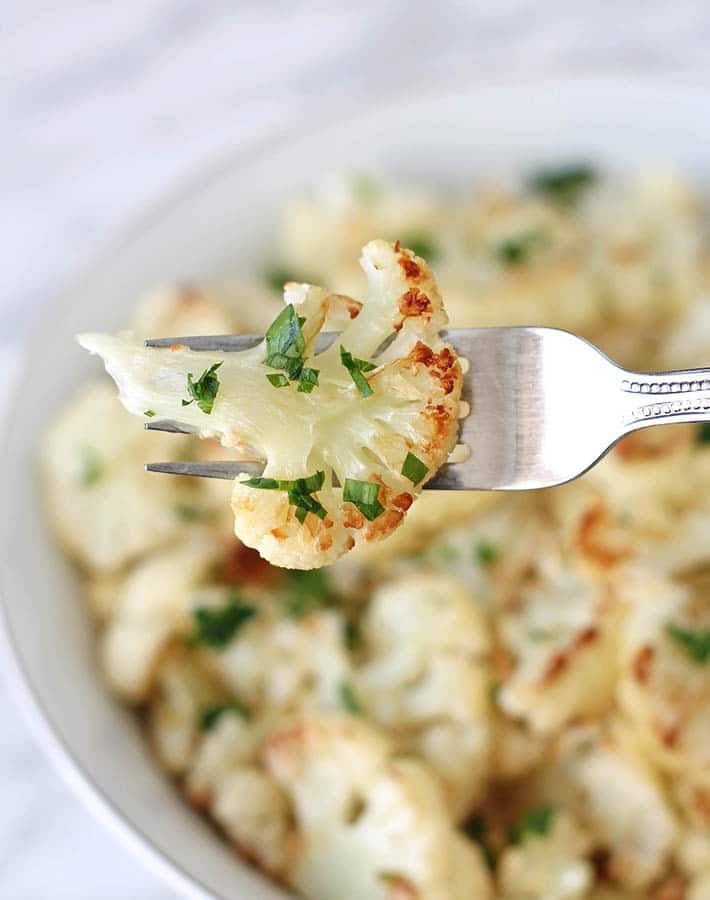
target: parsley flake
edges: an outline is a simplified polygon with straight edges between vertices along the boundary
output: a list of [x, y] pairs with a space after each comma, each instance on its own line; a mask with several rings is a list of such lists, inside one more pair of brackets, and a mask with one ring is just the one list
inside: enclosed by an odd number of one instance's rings
[[338, 693], [341, 704], [346, 711], [354, 715], [359, 715], [363, 713], [363, 709], [350, 682], [344, 680], [339, 684]]
[[482, 567], [487, 567], [492, 565], [499, 559], [499, 550], [493, 545], [485, 541], [480, 541], [475, 545], [474, 554], [477, 561]]
[[90, 487], [96, 484], [101, 478], [103, 471], [103, 463], [101, 457], [96, 449], [90, 446], [83, 446], [81, 450], [79, 469], [79, 481], [83, 487]]
[[193, 612], [193, 618], [195, 626], [193, 642], [197, 644], [204, 644], [216, 649], [221, 649], [228, 645], [242, 627], [257, 614], [257, 608], [235, 596], [221, 607], [198, 607]]
[[244, 719], [248, 718], [247, 711], [243, 704], [237, 698], [229, 702], [208, 707], [201, 712], [199, 719], [200, 730], [207, 731], [214, 727], [224, 714], [230, 713], [235, 714]]
[[265, 477], [256, 477], [245, 480], [241, 483], [252, 488], [267, 490], [281, 490], [287, 492], [290, 504], [296, 507], [296, 516], [299, 522], [303, 523], [307, 514], [311, 511], [321, 519], [326, 518], [327, 512], [320, 502], [311, 495], [322, 488], [325, 480], [325, 471], [319, 471], [310, 476], [293, 480], [282, 480]]
[[284, 603], [285, 611], [293, 618], [301, 618], [313, 611], [326, 607], [330, 602], [332, 595], [330, 581], [326, 572], [320, 568], [312, 570], [291, 570], [287, 576], [287, 588]]
[[421, 257], [430, 263], [436, 260], [440, 255], [440, 248], [433, 239], [431, 235], [424, 233], [411, 233], [403, 237], [401, 241], [401, 246], [410, 250], [417, 256]]
[[155, 417], [156, 415], [155, 411], [151, 409], [149, 409], [144, 411], [144, 415], [149, 418]]
[[219, 362], [204, 371], [197, 381], [193, 383], [193, 377], [192, 373], [188, 373], [187, 378], [187, 386], [188, 392], [192, 398], [190, 401], [182, 399], [182, 405], [187, 406], [196, 401], [199, 408], [207, 415], [211, 414], [216, 397], [220, 386], [220, 382], [216, 372], [223, 362]]
[[480, 815], [476, 815], [465, 823], [463, 827], [465, 832], [469, 838], [479, 845], [481, 849], [486, 862], [491, 872], [495, 869], [497, 862], [497, 851], [491, 846], [488, 831], [488, 824], [484, 816]]
[[318, 384], [319, 370], [311, 368], [303, 368], [299, 381], [298, 392], [311, 393]]
[[340, 348], [340, 356], [342, 365], [347, 369], [361, 396], [365, 398], [370, 396], [374, 393], [372, 388], [362, 373], [374, 370], [376, 366], [368, 361], [356, 358], [341, 345]]
[[549, 805], [545, 805], [529, 812], [517, 823], [511, 827], [510, 836], [512, 843], [517, 845], [522, 844], [529, 836], [546, 836], [550, 831], [554, 819], [555, 811], [553, 807]]
[[585, 190], [592, 186], [598, 175], [591, 166], [585, 163], [574, 163], [563, 166], [543, 169], [533, 175], [529, 180], [529, 186], [532, 191], [542, 195], [560, 206], [570, 208], [577, 204]]
[[692, 661], [699, 665], [704, 665], [710, 661], [710, 629], [698, 630], [687, 629], [672, 623], [667, 625], [667, 634], [681, 646]]
[[379, 485], [372, 482], [346, 478], [343, 488], [343, 500], [353, 503], [356, 507], [369, 521], [373, 521], [384, 512], [384, 507], [378, 500]]
[[419, 484], [428, 472], [429, 469], [420, 459], [410, 452], [408, 452], [402, 465], [401, 474], [407, 478], [415, 485]]
[[515, 266], [527, 263], [535, 250], [545, 243], [546, 237], [544, 233], [537, 228], [514, 237], [510, 237], [500, 241], [494, 248], [494, 253], [499, 261], [509, 266]]
[[288, 378], [284, 375], [279, 373], [270, 373], [265, 376], [270, 383], [277, 388], [288, 386], [289, 382]]

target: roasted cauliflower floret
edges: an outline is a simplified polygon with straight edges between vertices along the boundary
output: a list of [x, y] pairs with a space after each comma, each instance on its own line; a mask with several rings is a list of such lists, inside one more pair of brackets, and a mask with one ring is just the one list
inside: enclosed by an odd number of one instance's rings
[[264, 736], [269, 726], [269, 718], [251, 722], [233, 706], [226, 705], [222, 710], [213, 709], [213, 718], [200, 744], [185, 782], [187, 796], [196, 807], [209, 811], [241, 854], [275, 876], [281, 877], [286, 860], [291, 823], [289, 804], [284, 793], [273, 779], [262, 768], [259, 757]]
[[154, 556], [137, 565], [126, 578], [118, 593], [113, 614], [101, 637], [101, 659], [105, 675], [112, 688], [125, 699], [134, 702], [145, 699], [152, 685], [159, 656], [174, 635], [188, 633], [191, 626], [190, 615], [195, 589], [206, 580], [216, 560], [219, 548], [207, 535], [196, 535], [191, 540]]
[[157, 479], [144, 472], [144, 462], [155, 452], [170, 460], [186, 453], [187, 440], [179, 436], [177, 442], [171, 442], [168, 435], [147, 435], [116, 401], [114, 390], [107, 380], [90, 384], [59, 417], [48, 432], [41, 459], [46, 495], [46, 508], [59, 538], [69, 553], [85, 568], [103, 573], [113, 571], [177, 538], [184, 527], [175, 510], [190, 488], [175, 478]]
[[209, 662], [222, 678], [251, 709], [287, 712], [310, 710], [338, 710], [343, 708], [342, 693], [350, 678], [350, 665], [343, 637], [345, 624], [342, 615], [334, 610], [318, 610], [301, 617], [293, 617], [279, 611], [276, 604], [260, 604], [259, 613], [224, 647], [209, 651]]
[[374, 595], [361, 626], [365, 660], [355, 678], [365, 712], [392, 734], [401, 750], [422, 756], [442, 779], [447, 803], [456, 819], [469, 813], [480, 798], [486, 783], [491, 740], [490, 681], [487, 665], [489, 646], [488, 624], [462, 583], [437, 574], [413, 575], [384, 585]]
[[476, 847], [455, 831], [442, 801], [439, 786], [421, 763], [394, 756], [392, 744], [370, 726], [355, 718], [316, 716], [295, 721], [269, 735], [264, 748], [265, 767], [289, 797], [295, 822], [294, 849], [284, 874], [286, 881], [311, 900], [397, 900], [404, 897], [425, 900], [486, 900], [492, 896], [488, 873]]
[[665, 873], [678, 836], [677, 823], [656, 776], [625, 729], [600, 730], [589, 728], [569, 732], [561, 742], [559, 767], [554, 767], [547, 773], [552, 793], [580, 819], [593, 841], [594, 846], [608, 854], [607, 873], [614, 882], [631, 891], [645, 889]]
[[[194, 353], [179, 345], [166, 349], [146, 349], [128, 337], [85, 335], [79, 338], [84, 347], [100, 354], [118, 385], [125, 408], [137, 415], [153, 414], [183, 422], [201, 433], [266, 461], [263, 478], [238, 477], [232, 499], [236, 535], [275, 564], [309, 570], [336, 560], [359, 542], [376, 541], [399, 526], [416, 495], [446, 460], [456, 443], [462, 375], [454, 351], [438, 337], [447, 320], [435, 282], [425, 261], [397, 245], [374, 240], [363, 249], [362, 262], [370, 286], [365, 304], [306, 285], [286, 285], [286, 307], [267, 331], [265, 341], [255, 349], [233, 354]], [[350, 316], [336, 343], [314, 357], [314, 344], [329, 311], [344, 309]], [[376, 350], [394, 336], [393, 342], [375, 358]], [[344, 488], [333, 488], [334, 474]]]
[[539, 583], [531, 590], [521, 592], [517, 608], [500, 618], [503, 642], [515, 659], [513, 671], [503, 683], [498, 696], [499, 705], [510, 717], [524, 719], [537, 734], [548, 734], [567, 724], [570, 720], [600, 715], [608, 705], [614, 690], [616, 669], [615, 618], [607, 606], [607, 593], [597, 585], [580, 578], [573, 572], [565, 571]]
[[706, 809], [705, 823], [710, 826], [710, 607], [708, 603], [706, 583], [683, 585], [649, 574], [637, 579], [622, 644], [623, 675], [620, 687], [620, 697], [626, 714], [637, 727], [643, 741], [657, 763], [672, 775], [674, 788], [685, 797], [684, 805], [691, 811], [696, 802], [700, 813]]
[[591, 849], [591, 842], [588, 836], [569, 813], [561, 811], [555, 813], [551, 826], [544, 834], [533, 833], [522, 836], [517, 844], [510, 846], [503, 851], [498, 866], [498, 885], [502, 900], [580, 900], [586, 896], [595, 879], [594, 869], [585, 857]]

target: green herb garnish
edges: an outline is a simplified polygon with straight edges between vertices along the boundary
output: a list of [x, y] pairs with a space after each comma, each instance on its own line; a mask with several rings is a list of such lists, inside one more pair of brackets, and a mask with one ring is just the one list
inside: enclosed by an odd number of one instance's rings
[[696, 439], [696, 443], [703, 444], [710, 443], [710, 422], [702, 422], [697, 430]]
[[704, 665], [710, 661], [710, 629], [698, 630], [686, 629], [682, 627], [671, 623], [667, 627], [667, 632], [671, 638], [677, 642], [685, 651], [690, 658], [692, 660], [699, 665]]
[[545, 242], [545, 234], [537, 228], [518, 236], [505, 239], [499, 242], [494, 249], [495, 256], [503, 263], [509, 266], [516, 266], [526, 263], [535, 249]]
[[401, 246], [412, 251], [415, 255], [423, 258], [428, 262], [433, 262], [440, 256], [440, 249], [432, 237], [425, 233], [412, 233], [402, 238], [401, 242]]
[[362, 714], [363, 710], [351, 684], [347, 681], [343, 681], [339, 684], [338, 691], [339, 698], [343, 707], [350, 713], [354, 715]]
[[144, 415], [149, 418], [155, 417], [156, 415], [155, 411], [151, 409], [149, 409], [144, 411]]
[[477, 561], [481, 566], [486, 567], [493, 565], [499, 559], [499, 550], [493, 545], [485, 541], [480, 541], [475, 545], [474, 554]]
[[278, 293], [282, 293], [285, 285], [290, 282], [303, 283], [309, 283], [308, 279], [296, 276], [290, 271], [282, 266], [273, 266], [266, 269], [262, 276], [264, 283], [272, 290]]
[[597, 175], [594, 169], [590, 165], [583, 163], [578, 163], [559, 167], [541, 169], [529, 179], [529, 185], [532, 191], [542, 195], [561, 206], [569, 208], [575, 205], [580, 200], [583, 193], [588, 188], [596, 181]]
[[379, 199], [382, 194], [382, 187], [379, 181], [367, 173], [354, 173], [350, 179], [351, 190], [355, 198], [361, 202], [369, 204]]
[[288, 304], [275, 319], [266, 331], [267, 356], [265, 361], [267, 365], [286, 372], [290, 380], [297, 380], [303, 368], [303, 354], [305, 350], [305, 339], [301, 329], [302, 319], [297, 316], [293, 304]]
[[510, 838], [512, 843], [517, 845], [522, 843], [530, 836], [546, 836], [550, 831], [556, 810], [551, 806], [545, 805], [529, 812], [516, 824], [511, 827], [510, 832]]
[[284, 375], [279, 373], [270, 373], [265, 376], [270, 383], [277, 388], [288, 386], [289, 382], [288, 378]]
[[442, 543], [436, 548], [437, 555], [444, 563], [453, 563], [459, 560], [459, 550], [451, 544], [447, 543]]
[[188, 373], [187, 378], [187, 386], [188, 392], [192, 398], [190, 401], [182, 399], [182, 405], [187, 406], [196, 401], [200, 409], [207, 415], [211, 414], [216, 397], [220, 386], [220, 382], [216, 372], [223, 362], [219, 362], [204, 371], [197, 381], [193, 383], [193, 377], [192, 373]]
[[270, 490], [280, 490], [288, 492], [289, 502], [296, 507], [296, 515], [299, 521], [303, 522], [310, 511], [323, 520], [328, 512], [312, 495], [323, 487], [325, 476], [324, 471], [319, 471], [310, 476], [293, 480], [282, 480], [270, 478], [258, 477], [248, 479], [242, 482], [246, 486], [259, 489]]
[[101, 457], [96, 449], [90, 446], [83, 446], [80, 451], [79, 480], [83, 487], [90, 487], [96, 484], [99, 480], [103, 472], [103, 463]]
[[326, 572], [322, 568], [312, 570], [291, 570], [287, 576], [287, 591], [285, 596], [284, 605], [287, 614], [294, 618], [301, 618], [314, 610], [326, 607], [330, 602], [332, 595], [330, 580]]
[[193, 643], [206, 645], [216, 649], [220, 649], [228, 645], [242, 627], [257, 614], [257, 608], [235, 596], [221, 607], [198, 607], [193, 612], [193, 617], [195, 628]]
[[176, 516], [184, 522], [195, 522], [208, 520], [211, 516], [210, 512], [198, 508], [190, 504], [184, 503], [176, 503], [174, 509]]
[[343, 630], [343, 639], [347, 649], [352, 651], [359, 646], [361, 639], [361, 633], [358, 623], [352, 620], [348, 620], [344, 623]]
[[376, 366], [368, 361], [356, 358], [341, 345], [340, 348], [340, 356], [342, 365], [347, 369], [361, 396], [366, 398], [373, 394], [373, 390], [363, 373], [374, 370]]
[[248, 718], [247, 710], [239, 700], [235, 699], [227, 703], [219, 704], [207, 708], [202, 711], [199, 718], [199, 723], [201, 730], [206, 731], [212, 729], [223, 715], [227, 713], [233, 713], [244, 719]]
[[410, 452], [408, 452], [402, 465], [401, 474], [407, 478], [415, 485], [419, 484], [428, 472], [429, 469], [420, 459]]
[[302, 371], [299, 380], [298, 392], [311, 393], [318, 384], [319, 370], [305, 367]]
[[480, 846], [486, 862], [492, 872], [495, 868], [497, 863], [497, 852], [490, 844], [488, 836], [488, 825], [484, 816], [480, 815], [476, 815], [467, 821], [463, 826], [464, 830], [468, 837]]
[[379, 485], [373, 482], [363, 481], [346, 478], [343, 488], [343, 501], [352, 502], [361, 513], [370, 521], [374, 520], [384, 511], [384, 507], [378, 500]]

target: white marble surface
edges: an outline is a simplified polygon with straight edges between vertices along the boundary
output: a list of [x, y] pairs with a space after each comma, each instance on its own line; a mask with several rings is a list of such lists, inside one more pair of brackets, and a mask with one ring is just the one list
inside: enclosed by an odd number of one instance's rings
[[[134, 215], [184, 177], [225, 151], [293, 122], [314, 110], [336, 111], [370, 98], [435, 82], [525, 78], [599, 72], [657, 72], [698, 82], [709, 75], [710, 14], [704, 1], [668, 3], [662, 0], [589, 4], [559, 0], [491, 0], [437, 3], [396, 0], [281, 2], [217, 0], [7, 0], [0, 19], [0, 383], [5, 385], [30, 322], [67, 276]], [[5, 900], [164, 900], [175, 897], [94, 822], [65, 787], [34, 744], [5, 684], [0, 683], [0, 899]]]

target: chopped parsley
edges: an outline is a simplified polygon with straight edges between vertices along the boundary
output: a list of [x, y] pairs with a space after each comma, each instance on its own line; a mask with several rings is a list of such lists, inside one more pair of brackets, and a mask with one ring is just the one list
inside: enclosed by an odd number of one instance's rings
[[288, 383], [286, 379], [299, 382], [298, 392], [311, 393], [318, 384], [319, 370], [304, 367], [306, 359], [304, 355], [306, 344], [301, 328], [306, 319], [297, 315], [293, 304], [289, 304], [281, 312], [266, 331], [267, 354], [265, 364], [286, 373], [287, 376], [271, 374], [266, 376], [274, 387], [283, 387]]
[[220, 649], [228, 645], [242, 627], [257, 614], [257, 608], [251, 604], [244, 602], [239, 596], [233, 596], [223, 607], [198, 607], [193, 612], [194, 628], [193, 643], [206, 645], [216, 649]]
[[300, 618], [317, 609], [321, 609], [329, 605], [332, 598], [332, 590], [328, 574], [322, 568], [312, 570], [291, 570], [286, 577], [286, 591], [284, 601], [284, 608], [288, 615], [294, 618]]
[[359, 624], [352, 620], [348, 620], [344, 623], [343, 630], [343, 639], [347, 649], [352, 651], [359, 646], [361, 639], [361, 634]]
[[353, 195], [356, 199], [366, 204], [372, 203], [380, 198], [382, 194], [382, 187], [379, 181], [367, 173], [354, 173], [350, 178], [350, 184]]
[[529, 261], [530, 257], [535, 250], [545, 243], [545, 234], [539, 229], [534, 229], [515, 237], [510, 237], [500, 241], [494, 248], [494, 253], [499, 261], [509, 266], [521, 265]]
[[264, 283], [273, 291], [279, 293], [283, 292], [285, 284], [290, 282], [305, 283], [309, 283], [307, 279], [302, 278], [295, 275], [285, 267], [276, 265], [266, 269], [262, 275]]
[[156, 415], [155, 411], [151, 409], [149, 409], [144, 411], [144, 415], [149, 418], [155, 417]]
[[256, 477], [245, 480], [242, 484], [254, 488], [268, 490], [281, 490], [287, 492], [290, 504], [296, 507], [296, 517], [302, 523], [310, 511], [322, 519], [326, 518], [327, 512], [320, 502], [311, 495], [323, 487], [325, 476], [324, 471], [318, 471], [312, 475], [294, 480], [282, 480], [270, 478]]
[[97, 450], [90, 446], [85, 446], [81, 448], [81, 453], [79, 467], [79, 480], [83, 487], [90, 487], [96, 484], [102, 476], [103, 470], [103, 465], [102, 460]]
[[319, 370], [311, 368], [305, 367], [302, 371], [299, 381], [298, 392], [311, 393], [318, 384]]
[[277, 388], [288, 386], [289, 382], [288, 378], [284, 375], [279, 373], [270, 373], [265, 376], [270, 383]]
[[362, 715], [363, 709], [358, 699], [350, 682], [344, 680], [339, 684], [338, 693], [341, 704], [346, 711], [354, 715]]
[[667, 627], [667, 632], [671, 638], [679, 644], [685, 651], [692, 661], [699, 665], [703, 665], [710, 662], [710, 629], [698, 630], [687, 629], [671, 623]]
[[401, 246], [412, 251], [415, 255], [423, 258], [430, 263], [436, 260], [440, 254], [440, 249], [430, 234], [423, 233], [411, 233], [402, 238], [401, 242]]
[[522, 844], [529, 836], [546, 836], [550, 831], [554, 819], [555, 811], [553, 807], [549, 805], [545, 805], [530, 811], [517, 823], [510, 828], [510, 838], [513, 844]]
[[343, 489], [343, 500], [354, 504], [359, 511], [371, 522], [384, 512], [384, 507], [378, 500], [379, 485], [373, 482], [346, 478]]
[[193, 383], [193, 377], [192, 373], [188, 373], [187, 378], [187, 388], [192, 400], [182, 400], [182, 405], [187, 406], [196, 401], [198, 406], [206, 415], [211, 414], [216, 397], [220, 386], [220, 381], [215, 371], [224, 363], [219, 361], [204, 371], [197, 381]]
[[486, 567], [493, 565], [499, 558], [499, 550], [493, 545], [483, 540], [475, 544], [474, 554], [477, 561], [481, 566]]
[[710, 443], [710, 422], [702, 422], [697, 430], [696, 439], [696, 443], [703, 444]]
[[190, 523], [208, 520], [211, 516], [209, 512], [186, 503], [176, 503], [174, 509], [176, 516], [182, 521]]
[[347, 369], [361, 396], [365, 398], [373, 395], [373, 390], [363, 373], [374, 370], [376, 366], [368, 361], [356, 358], [341, 345], [340, 348], [340, 356], [342, 365]]
[[419, 484], [428, 472], [429, 469], [420, 459], [410, 452], [408, 452], [402, 465], [401, 474], [407, 478], [415, 485]]
[[495, 869], [497, 862], [497, 852], [491, 845], [488, 834], [488, 825], [484, 816], [480, 815], [476, 815], [467, 821], [463, 827], [465, 832], [469, 838], [479, 845], [481, 849], [486, 862], [491, 872]]
[[248, 718], [247, 711], [243, 704], [238, 699], [234, 699], [228, 703], [218, 704], [208, 707], [200, 713], [199, 722], [201, 730], [206, 731], [212, 729], [224, 714], [229, 713], [233, 713], [244, 719]]
[[585, 163], [573, 163], [563, 166], [543, 169], [534, 174], [529, 180], [529, 186], [532, 191], [542, 195], [558, 205], [569, 208], [577, 204], [585, 190], [592, 186], [598, 175], [591, 166]]

